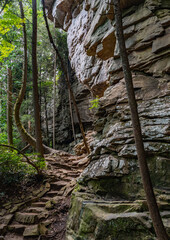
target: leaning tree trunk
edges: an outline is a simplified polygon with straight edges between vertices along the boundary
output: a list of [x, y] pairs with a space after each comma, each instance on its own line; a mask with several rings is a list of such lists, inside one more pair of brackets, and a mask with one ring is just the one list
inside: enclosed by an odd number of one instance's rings
[[[23, 101], [26, 90], [27, 74], [27, 38], [26, 29], [24, 21], [23, 22], [23, 36], [24, 48], [24, 52], [23, 71], [23, 77], [22, 86], [16, 101], [14, 108], [14, 116], [16, 125], [19, 132], [24, 142], [29, 143], [35, 150], [36, 146], [36, 141], [26, 130], [23, 126], [20, 119], [20, 111], [21, 105]], [[21, 13], [21, 18], [24, 19], [24, 13], [23, 9], [22, 0], [19, 0], [20, 11]], [[43, 144], [44, 151], [47, 153], [54, 151], [54, 150], [44, 145]]]
[[[72, 129], [74, 140], [75, 144], [76, 142], [76, 137], [74, 124], [73, 113], [72, 108], [72, 104], [71, 97], [69, 89], [68, 88], [69, 101], [70, 113], [71, 121]], [[67, 71], [69, 82], [71, 78], [70, 71], [71, 73], [70, 68], [71, 68], [70, 63], [68, 58], [68, 66]]]
[[45, 114], [44, 116], [46, 129], [46, 137], [48, 145], [50, 144], [49, 138], [49, 134], [48, 119], [48, 115], [47, 106], [47, 102], [45, 90], [44, 91], [44, 96], [43, 94], [44, 98], [44, 102]]
[[151, 182], [150, 175], [146, 159], [144, 147], [141, 130], [140, 122], [138, 114], [137, 105], [133, 86], [132, 77], [125, 45], [125, 42], [123, 33], [122, 18], [120, 4], [120, 0], [113, 0], [114, 10], [115, 14], [116, 30], [118, 42], [119, 43], [120, 53], [126, 86], [128, 98], [131, 114], [133, 130], [136, 145], [137, 153], [143, 184], [146, 196], [148, 206], [149, 210], [153, 223], [154, 228], [157, 236], [159, 240], [168, 240], [169, 238], [167, 234], [163, 225], [162, 221], [156, 201], [156, 199], [153, 191], [153, 187]]
[[12, 98], [12, 72], [10, 68], [8, 68], [7, 71], [7, 76], [8, 74], [7, 79], [7, 127], [8, 143], [9, 145], [13, 145], [13, 124], [12, 117], [13, 113]]
[[38, 76], [37, 57], [37, 4], [36, 0], [32, 0], [32, 18], [33, 24], [32, 43], [32, 65], [33, 83], [33, 97], [34, 113], [35, 127], [36, 145], [36, 149], [39, 155], [43, 158], [44, 151], [43, 148], [42, 138], [41, 129], [40, 110], [39, 100], [38, 85]]
[[55, 122], [56, 106], [56, 64], [57, 56], [55, 51], [54, 58], [54, 75], [53, 90], [53, 147], [55, 150], [55, 137], [56, 139], [55, 132]]
[[[23, 126], [20, 119], [20, 111], [21, 105], [23, 101], [26, 90], [27, 74], [27, 64], [28, 66], [27, 59], [27, 38], [25, 22], [23, 20], [22, 26], [23, 24], [23, 36], [24, 52], [23, 69], [23, 75], [22, 86], [14, 106], [14, 116], [16, 125], [19, 132], [23, 141], [27, 142], [28, 143], [34, 148], [36, 147], [36, 142], [34, 138], [29, 134], [27, 132]], [[21, 18], [24, 19], [24, 12], [22, 2], [22, 0], [19, 0], [20, 11], [21, 13]]]
[[52, 36], [50, 31], [47, 19], [45, 12], [45, 5], [44, 0], [42, 0], [43, 10], [43, 14], [47, 30], [50, 42], [55, 50], [58, 58], [60, 62], [61, 68], [63, 71], [67, 84], [73, 102], [76, 112], [79, 123], [80, 128], [83, 139], [84, 144], [87, 152], [89, 154], [90, 152], [85, 136], [83, 125], [81, 119], [77, 105], [75, 99], [68, 77], [67, 70], [65, 66], [64, 62], [55, 44]]
[[[2, 115], [2, 95], [3, 97], [2, 92], [2, 82], [0, 80], [0, 119]], [[1, 129], [0, 127], [0, 134], [2, 130]], [[1, 64], [0, 63], [0, 65], [1, 65]]]

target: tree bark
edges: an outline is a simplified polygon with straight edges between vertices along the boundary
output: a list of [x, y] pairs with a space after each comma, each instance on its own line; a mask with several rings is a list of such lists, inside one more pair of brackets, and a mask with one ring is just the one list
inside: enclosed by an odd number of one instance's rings
[[[27, 74], [27, 37], [25, 23], [23, 21], [23, 33], [24, 51], [23, 70], [23, 77], [22, 86], [19, 94], [15, 103], [14, 109], [14, 113], [15, 121], [17, 128], [24, 142], [28, 143], [34, 148], [36, 148], [36, 140], [26, 131], [21, 122], [20, 117], [20, 111], [21, 105], [23, 101], [26, 90]], [[45, 153], [48, 153], [55, 152], [53, 149], [45, 145], [43, 145], [43, 146]], [[20, 11], [21, 13], [21, 18], [24, 19], [24, 13], [23, 9], [22, 0], [19, 0]]]
[[12, 98], [12, 73], [10, 68], [8, 68], [7, 71], [7, 77], [8, 75], [7, 80], [7, 129], [8, 139], [8, 143], [9, 145], [13, 145], [13, 124], [12, 117], [13, 113]]
[[47, 30], [50, 42], [51, 43], [53, 47], [56, 52], [58, 58], [60, 62], [61, 68], [63, 71], [67, 84], [73, 102], [76, 112], [79, 123], [80, 128], [83, 139], [84, 144], [87, 152], [89, 154], [90, 152], [85, 136], [83, 125], [81, 119], [79, 112], [74, 96], [68, 77], [67, 70], [65, 66], [64, 62], [55, 44], [52, 36], [50, 31], [47, 19], [45, 12], [45, 5], [44, 0], [42, 0], [43, 10], [43, 14]]
[[40, 112], [40, 125], [42, 128], [42, 121], [41, 117], [42, 109], [42, 86], [41, 71], [41, 65], [39, 68], [39, 98]]
[[55, 136], [56, 138], [55, 133], [55, 116], [56, 110], [55, 112], [56, 108], [55, 110], [56, 106], [56, 64], [57, 56], [55, 51], [54, 58], [54, 75], [53, 90], [53, 147], [55, 150]]
[[39, 155], [43, 158], [43, 154], [44, 154], [42, 139], [41, 130], [40, 109], [39, 101], [38, 84], [38, 76], [37, 57], [37, 4], [36, 0], [32, 0], [32, 12], [33, 10], [32, 17], [33, 24], [32, 43], [32, 65], [33, 83], [33, 97], [34, 113], [35, 127], [36, 145], [36, 149]]
[[[71, 97], [69, 89], [68, 88], [69, 101], [70, 113], [72, 128], [72, 130], [75, 143], [76, 143], [76, 137], [74, 125], [74, 122], [72, 108], [72, 104]], [[68, 78], [70, 82], [70, 76], [71, 78], [70, 73], [70, 63], [68, 58]]]
[[[0, 119], [2, 116], [2, 95], [3, 97], [2, 92], [2, 82], [0, 80]], [[0, 126], [0, 134], [2, 130]]]
[[49, 139], [49, 135], [48, 120], [48, 116], [47, 107], [47, 103], [46, 94], [44, 90], [44, 100], [45, 114], [44, 118], [45, 118], [46, 131], [46, 135], [48, 146], [50, 144]]
[[154, 228], [157, 236], [159, 240], [168, 240], [169, 238], [163, 225], [162, 221], [156, 201], [155, 195], [154, 194], [149, 171], [147, 163], [142, 136], [141, 128], [140, 123], [135, 96], [132, 79], [131, 71], [130, 69], [129, 62], [126, 50], [124, 37], [123, 33], [122, 18], [120, 4], [120, 0], [113, 0], [114, 10], [115, 14], [116, 30], [118, 42], [119, 43], [120, 53], [126, 86], [128, 98], [131, 114], [133, 130], [136, 145], [137, 153], [143, 184], [143, 186], [145, 191], [147, 202], [149, 210], [153, 223]]
[[[27, 74], [27, 38], [25, 22], [22, 23], [23, 27], [23, 36], [24, 54], [23, 67], [22, 86], [18, 96], [15, 103], [14, 108], [14, 116], [16, 125], [19, 132], [23, 141], [28, 142], [31, 146], [35, 148], [36, 146], [36, 142], [34, 138], [29, 134], [28, 133], [23, 126], [20, 119], [20, 111], [21, 105], [23, 101], [26, 90]], [[19, 0], [20, 11], [21, 15], [21, 19], [24, 19], [24, 12], [22, 2], [22, 0]]]

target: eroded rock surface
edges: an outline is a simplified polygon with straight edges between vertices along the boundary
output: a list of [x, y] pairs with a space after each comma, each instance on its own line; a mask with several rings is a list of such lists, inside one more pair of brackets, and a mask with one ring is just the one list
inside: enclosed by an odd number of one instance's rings
[[[122, 69], [118, 44], [116, 39], [114, 14], [112, 1], [73, 0], [68, 5], [66, 0], [60, 1], [56, 0], [54, 4], [49, 6], [49, 16], [57, 18], [56, 24], [68, 32], [68, 43], [69, 55], [72, 67], [75, 71], [78, 81], [86, 85], [93, 95], [100, 97], [99, 104], [94, 124], [94, 128], [97, 133], [95, 140], [91, 145], [91, 161], [89, 165], [82, 174], [79, 180], [79, 184], [86, 187], [91, 190], [97, 195], [103, 196], [104, 202], [107, 197], [122, 197], [126, 199], [140, 199], [144, 198], [133, 136], [132, 126], [130, 118], [130, 114]], [[169, 26], [170, 22], [170, 2], [166, 0], [146, 0], [144, 1], [121, 1], [123, 17], [123, 23], [126, 46], [133, 78], [135, 92], [139, 111], [146, 154], [149, 165], [154, 186], [168, 190], [170, 175], [170, 91], [170, 43], [169, 38], [170, 30]], [[112, 234], [104, 236], [97, 233], [99, 229], [104, 232], [105, 227], [92, 226], [92, 230], [87, 229], [86, 217], [79, 221], [79, 228], [75, 229], [74, 226], [68, 225], [68, 239], [76, 239], [76, 237], [83, 239], [128, 239], [125, 230], [124, 235], [119, 238]], [[80, 220], [83, 209], [83, 204], [79, 211], [76, 212], [76, 218]], [[146, 236], [139, 234], [141, 239], [145, 239]], [[111, 224], [105, 219], [103, 224]], [[130, 239], [136, 239], [136, 235], [132, 235]], [[95, 217], [91, 217], [89, 221], [93, 221]], [[77, 194], [74, 201], [78, 201]], [[71, 211], [71, 217], [73, 217], [72, 209]], [[90, 190], [86, 189], [86, 193]]]
[[[137, 239], [141, 240], [148, 239], [156, 240], [152, 230], [152, 223], [150, 218], [148, 212], [146, 201], [133, 201], [135, 202], [120, 199], [104, 201], [100, 198], [96, 198], [96, 195], [92, 194], [88, 194], [78, 192], [74, 192], [72, 199], [72, 205], [68, 222], [67, 240], [76, 239], [90, 240], [109, 239], [121, 240], [128, 239], [128, 240]], [[169, 233], [170, 229], [167, 223], [169, 219], [169, 215], [170, 211], [164, 210], [162, 209], [161, 213], [163, 221]]]

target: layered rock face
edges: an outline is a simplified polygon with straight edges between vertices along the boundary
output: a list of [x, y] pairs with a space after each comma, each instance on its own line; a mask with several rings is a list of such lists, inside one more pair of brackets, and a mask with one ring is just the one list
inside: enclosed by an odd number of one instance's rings
[[[56, 142], [55, 149], [61, 149], [66, 151], [73, 152], [73, 145], [75, 145], [73, 135], [73, 131], [71, 121], [71, 111], [72, 109], [74, 128], [76, 136], [76, 142], [80, 141], [81, 136], [79, 124], [75, 110], [71, 100], [71, 110], [70, 107], [70, 102], [69, 93], [66, 81], [62, 75], [58, 82], [57, 88], [56, 101], [56, 107], [55, 128], [55, 132], [56, 130], [55, 136]], [[92, 128], [94, 117], [94, 111], [90, 110], [90, 104], [89, 100], [92, 100], [92, 96], [87, 86], [83, 85], [82, 83], [78, 82], [73, 71], [70, 71], [70, 83], [72, 87], [81, 118], [84, 128], [86, 131]], [[53, 139], [53, 112], [49, 110], [47, 114], [48, 120], [48, 140]], [[44, 132], [46, 132], [45, 118], [42, 125]], [[51, 102], [49, 109], [53, 109], [53, 102]]]
[[[96, 114], [95, 129], [97, 133], [95, 140], [91, 146], [92, 150], [91, 155], [91, 162], [82, 174], [79, 180], [80, 185], [78, 190], [95, 193], [95, 197], [97, 196], [103, 199], [121, 198], [131, 200], [144, 198], [142, 187], [133, 135], [129, 109], [121, 63], [118, 44], [116, 39], [114, 15], [112, 0], [108, 1], [76, 0], [72, 1], [58, 0], [49, 9], [49, 17], [55, 18], [56, 24], [68, 32], [68, 47], [71, 64], [79, 81], [88, 86], [93, 95], [100, 97], [98, 110]], [[156, 188], [167, 190], [170, 177], [170, 97], [170, 26], [170, 2], [167, 0], [151, 0], [139, 1], [121, 1], [123, 20], [124, 33], [130, 65], [132, 72], [134, 85], [141, 123], [144, 142], [147, 158], [151, 172], [153, 183]], [[90, 215], [82, 214], [83, 206], [84, 201], [93, 201], [94, 196], [90, 195], [87, 200], [82, 193], [76, 194], [73, 200], [73, 205], [80, 202], [81, 207], [71, 214], [70, 221], [74, 217], [79, 220], [75, 228], [70, 222], [68, 239], [145, 239], [147, 232], [140, 230], [138, 235], [127, 237], [127, 229], [124, 229], [125, 235], [121, 235], [123, 230], [117, 228], [118, 236], [111, 231], [102, 236], [102, 229], [105, 229], [101, 222], [105, 221], [107, 227], [114, 224], [114, 217], [118, 220], [117, 216], [113, 216], [113, 223], [110, 215], [103, 215], [97, 216], [91, 213], [91, 207], [86, 209]], [[115, 209], [113, 201], [107, 211], [106, 207], [102, 207], [102, 211], [111, 212]], [[90, 228], [86, 228], [90, 221], [94, 222]], [[95, 203], [100, 205], [103, 203]], [[155, 239], [150, 236], [150, 239]], [[131, 222], [130, 225], [133, 229]]]

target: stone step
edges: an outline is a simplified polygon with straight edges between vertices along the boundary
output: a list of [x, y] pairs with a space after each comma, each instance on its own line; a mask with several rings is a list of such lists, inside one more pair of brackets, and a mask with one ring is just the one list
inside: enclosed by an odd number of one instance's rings
[[52, 162], [49, 163], [51, 164], [57, 168], [61, 169], [70, 170], [72, 169], [72, 166], [70, 165], [65, 164], [63, 163], [64, 164], [56, 162], [52, 161]]
[[161, 202], [162, 201], [170, 203], [170, 195], [168, 194], [169, 195], [165, 194], [161, 194], [161, 196], [160, 194], [158, 198]]
[[37, 222], [38, 220], [38, 214], [36, 213], [27, 213], [17, 212], [15, 215], [15, 220], [20, 223], [27, 224], [33, 224]]
[[62, 188], [59, 192], [58, 190], [58, 195], [56, 196], [63, 196], [64, 192], [64, 190]]
[[9, 214], [0, 218], [0, 224], [4, 224], [7, 225], [11, 222], [14, 215], [13, 214]]
[[45, 203], [43, 202], [34, 202], [36, 203], [32, 203], [31, 206], [34, 207], [45, 207]]
[[5, 236], [5, 238], [3, 239], [8, 240], [23, 240], [24, 239], [22, 234], [17, 234], [12, 232], [8, 232]]
[[63, 169], [59, 169], [57, 170], [58, 174], [62, 175], [60, 174], [66, 174], [70, 171]]
[[58, 175], [57, 177], [54, 175], [51, 180], [50, 183], [51, 186], [51, 183], [58, 181], [61, 181], [61, 175]]
[[159, 209], [160, 210], [162, 211], [163, 210], [170, 210], [170, 204], [167, 202], [162, 201], [159, 201], [157, 202]]
[[41, 201], [45, 203], [44, 204], [46, 204], [46, 202], [50, 201], [52, 199], [49, 197], [45, 197], [41, 198]]
[[26, 226], [21, 224], [12, 224], [8, 226], [8, 230], [11, 232], [14, 232], [19, 234], [23, 234], [24, 231]]
[[26, 210], [26, 212], [31, 213], [40, 213], [44, 212], [45, 209], [41, 207], [28, 207]]
[[6, 231], [7, 227], [7, 225], [5, 224], [0, 224], [0, 235], [4, 233]]
[[57, 181], [59, 182], [55, 182], [51, 183], [51, 189], [56, 190], [60, 190], [63, 186], [67, 185], [68, 182], [62, 181]]
[[58, 195], [59, 191], [51, 191], [46, 194], [46, 195], [50, 197], [54, 197]]
[[75, 178], [79, 176], [81, 174], [74, 172], [69, 172], [68, 171], [67, 176]]
[[161, 212], [160, 213], [162, 218], [170, 218], [170, 211], [163, 211]]
[[60, 195], [62, 196], [57, 196], [52, 199], [57, 203], [63, 200], [64, 198], [64, 196]]
[[39, 236], [39, 226], [37, 225], [34, 225], [26, 227], [23, 233], [23, 236], [26, 237], [32, 237]]
[[68, 176], [67, 176], [62, 179], [65, 180], [68, 182], [73, 180], [75, 178]]

